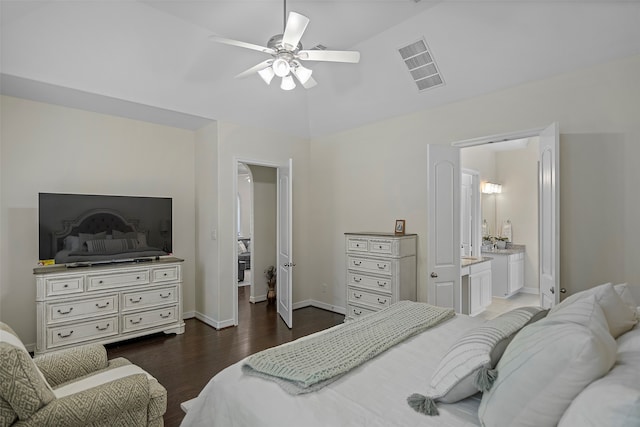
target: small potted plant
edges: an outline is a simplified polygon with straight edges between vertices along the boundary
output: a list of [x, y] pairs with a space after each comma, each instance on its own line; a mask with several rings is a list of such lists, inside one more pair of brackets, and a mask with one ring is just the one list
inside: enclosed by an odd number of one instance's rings
[[507, 237], [503, 237], [499, 236], [495, 238], [496, 249], [505, 249], [508, 239]]
[[268, 305], [275, 303], [276, 299], [276, 292], [275, 288], [276, 284], [276, 268], [273, 266], [268, 266], [264, 271], [265, 277], [267, 280], [268, 289], [267, 296]]

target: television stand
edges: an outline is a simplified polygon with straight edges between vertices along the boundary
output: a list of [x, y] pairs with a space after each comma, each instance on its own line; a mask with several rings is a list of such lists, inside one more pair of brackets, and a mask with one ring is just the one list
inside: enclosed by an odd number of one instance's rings
[[57, 265], [34, 268], [36, 280], [37, 334], [35, 354], [39, 354], [88, 343], [106, 344], [160, 332], [181, 334], [185, 331], [182, 317], [182, 282], [181, 267], [182, 259], [167, 257], [158, 259], [145, 257], [143, 262], [132, 259], [128, 262], [82, 265]]

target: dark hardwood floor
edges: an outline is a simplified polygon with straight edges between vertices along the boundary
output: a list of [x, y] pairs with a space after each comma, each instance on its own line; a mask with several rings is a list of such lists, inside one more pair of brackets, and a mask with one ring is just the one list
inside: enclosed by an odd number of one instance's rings
[[265, 302], [254, 304], [249, 303], [249, 287], [239, 287], [239, 326], [217, 330], [196, 319], [186, 319], [186, 332], [181, 335], [170, 335], [158, 334], [138, 339], [107, 345], [108, 358], [124, 357], [146, 370], [158, 380], [168, 391], [167, 411], [164, 418], [166, 427], [178, 426], [185, 415], [180, 408], [180, 403], [196, 397], [212, 376], [225, 368], [251, 354], [342, 323], [344, 319], [343, 315], [311, 307], [303, 308], [293, 312], [293, 329], [289, 329], [277, 314], [275, 305], [269, 305]]

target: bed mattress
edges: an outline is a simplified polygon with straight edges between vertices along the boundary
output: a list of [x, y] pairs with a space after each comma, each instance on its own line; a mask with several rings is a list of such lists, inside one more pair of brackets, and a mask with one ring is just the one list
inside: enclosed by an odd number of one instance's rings
[[399, 344], [384, 353], [356, 368], [328, 386], [316, 392], [297, 396], [290, 395], [273, 382], [243, 374], [241, 370], [243, 360], [227, 368], [211, 379], [191, 406], [183, 422], [182, 426], [275, 426], [279, 427], [293, 425], [308, 426], [446, 426], [457, 427], [479, 425], [477, 411], [480, 401], [480, 394], [454, 404], [438, 404], [440, 415], [431, 417], [415, 412], [406, 402], [407, 397], [413, 393], [425, 393], [434, 370], [442, 357], [457, 338], [469, 329], [482, 324], [483, 320], [463, 315], [457, 316]]

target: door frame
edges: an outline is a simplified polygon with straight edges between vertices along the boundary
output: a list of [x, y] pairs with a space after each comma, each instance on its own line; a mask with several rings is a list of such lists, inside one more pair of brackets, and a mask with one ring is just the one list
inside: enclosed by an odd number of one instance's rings
[[[554, 122], [544, 127], [487, 136], [463, 140], [451, 143], [451, 147], [462, 148], [520, 139], [524, 138], [539, 137], [543, 134], [543, 132], [553, 126], [555, 126], [558, 143], [559, 141], [559, 126], [558, 122]], [[557, 152], [554, 159], [555, 163], [555, 178], [553, 184], [553, 191], [555, 200], [554, 213], [554, 232], [555, 236], [554, 247], [554, 255], [552, 260], [555, 280], [554, 288], [556, 292], [556, 304], [559, 300], [559, 293], [562, 292], [559, 285], [559, 279], [560, 267], [559, 263], [560, 245], [559, 231], [560, 223], [559, 200], [559, 179], [560, 173], [559, 152]], [[543, 295], [541, 284], [541, 279], [540, 276], [538, 286], [541, 306]], [[538, 218], [538, 234], [540, 237], [540, 218]], [[541, 257], [539, 256], [539, 264], [538, 269], [540, 269]]]
[[[232, 180], [232, 185], [233, 189], [232, 194], [232, 205], [234, 210], [233, 221], [234, 236], [237, 234], [238, 224], [237, 212], [238, 208], [238, 200], [237, 196], [238, 190], [238, 164], [243, 163], [249, 165], [268, 167], [278, 170], [282, 167], [282, 164], [275, 162], [245, 157], [233, 156], [233, 172], [234, 176]], [[233, 278], [232, 282], [233, 290], [233, 323], [235, 327], [239, 324], [238, 317], [238, 288], [237, 284], [238, 270], [237, 241], [236, 235], [231, 246], [233, 257]], [[255, 207], [252, 200], [252, 209], [250, 221], [250, 227], [253, 234], [254, 222], [254, 215]], [[251, 292], [253, 296], [256, 277], [252, 276]], [[253, 240], [250, 246], [255, 247]], [[252, 258], [254, 257], [254, 253], [252, 249]], [[278, 225], [277, 223], [276, 228], [278, 234]], [[276, 209], [280, 210], [277, 205]], [[252, 198], [253, 196], [253, 188], [252, 190]]]

